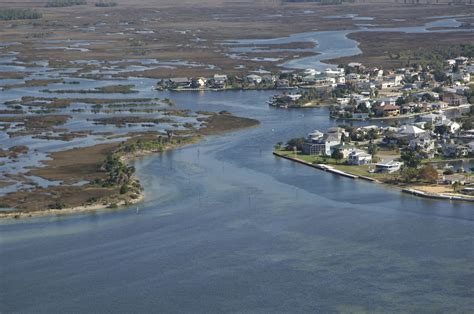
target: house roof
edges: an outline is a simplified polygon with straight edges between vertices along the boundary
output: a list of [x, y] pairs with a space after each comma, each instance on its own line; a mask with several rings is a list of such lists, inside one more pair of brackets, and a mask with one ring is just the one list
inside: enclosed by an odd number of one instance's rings
[[411, 125], [405, 125], [407, 126], [402, 126], [400, 132], [402, 134], [408, 134], [413, 135], [422, 134], [427, 132], [415, 126]]

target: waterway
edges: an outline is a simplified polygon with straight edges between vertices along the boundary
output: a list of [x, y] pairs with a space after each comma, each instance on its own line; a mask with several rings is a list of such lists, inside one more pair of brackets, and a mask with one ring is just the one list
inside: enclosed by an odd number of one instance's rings
[[0, 312], [5, 313], [120, 312], [317, 312], [326, 313], [339, 311], [406, 312], [472, 312], [474, 308], [474, 209], [471, 203], [445, 202], [414, 197], [386, 187], [336, 176], [273, 157], [271, 151], [276, 142], [302, 135], [315, 128], [324, 129], [336, 123], [327, 118], [327, 109], [291, 110], [276, 110], [264, 104], [272, 92], [177, 93], [172, 95], [179, 107], [201, 110], [228, 110], [235, 114], [260, 119], [260, 127], [209, 138], [199, 144], [163, 154], [137, 160], [135, 164], [146, 191], [145, 202], [132, 208], [66, 217], [52, 217], [5, 222], [0, 225], [1, 285]]
[[[265, 104], [274, 91], [258, 91], [210, 93], [170, 93], [153, 91], [155, 80], [131, 78], [128, 82], [136, 85], [139, 93], [127, 97], [171, 97], [180, 109], [224, 111], [261, 120], [260, 127], [208, 138], [201, 143], [163, 154], [139, 159], [134, 162], [146, 193], [145, 201], [137, 207], [100, 211], [90, 214], [0, 222], [0, 313], [114, 312], [119, 313], [152, 312], [319, 312], [453, 312], [466, 313], [474, 311], [474, 209], [472, 204], [417, 198], [387, 187], [340, 177], [276, 158], [271, 153], [275, 143], [303, 135], [315, 129], [323, 130], [337, 123], [329, 119], [326, 108], [302, 110], [277, 110]], [[297, 34], [287, 39], [266, 40], [247, 44], [282, 43], [305, 40], [316, 41], [318, 56], [293, 60], [285, 67], [328, 67], [322, 60], [359, 53], [356, 42], [346, 38], [347, 31]], [[2, 102], [26, 95], [39, 96], [43, 87], [2, 91], [0, 98]], [[40, 64], [38, 69], [28, 68], [32, 75], [43, 78], [57, 75]], [[77, 88], [92, 88], [118, 82], [82, 80]], [[7, 66], [2, 71], [23, 71], [23, 66]], [[7, 136], [1, 138], [1, 144], [8, 147], [14, 144]], [[434, 24], [430, 26], [456, 27], [450, 19], [447, 24]], [[60, 97], [94, 97], [98, 96], [67, 94]], [[427, 31], [426, 27], [406, 31]], [[74, 127], [82, 127], [81, 121], [75, 121]]]

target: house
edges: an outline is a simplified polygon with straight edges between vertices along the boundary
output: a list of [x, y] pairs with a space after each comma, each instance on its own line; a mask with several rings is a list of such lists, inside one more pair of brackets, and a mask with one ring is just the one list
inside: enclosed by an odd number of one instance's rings
[[376, 166], [376, 172], [387, 173], [392, 173], [400, 170], [400, 169], [403, 164], [404, 163], [392, 160], [390, 161], [381, 163], [377, 163]]
[[273, 84], [275, 83], [277, 79], [276, 76], [272, 75], [264, 75], [262, 78], [262, 82], [269, 84]]
[[303, 153], [310, 155], [321, 155], [330, 156], [332, 147], [340, 144], [342, 135], [339, 133], [325, 133], [321, 138], [313, 139], [309, 142], [303, 144]]
[[435, 148], [435, 141], [427, 134], [424, 135], [410, 140], [408, 147], [410, 150], [417, 151], [421, 151], [426, 153], [430, 153], [434, 152]]
[[435, 127], [445, 126], [448, 133], [453, 134], [460, 130], [461, 129], [461, 125], [458, 123], [454, 121], [447, 119], [445, 119], [435, 124]]
[[331, 69], [329, 68], [324, 71], [325, 76], [333, 78], [340, 77], [340, 76], [344, 76], [345, 71], [344, 68]]
[[355, 147], [347, 144], [343, 142], [341, 144], [335, 145], [331, 147], [331, 156], [334, 151], [338, 151], [341, 153], [342, 153], [343, 158], [348, 158], [348, 157], [351, 153], [351, 152], [355, 150]]
[[451, 158], [455, 158], [467, 156], [469, 154], [469, 150], [468, 147], [456, 144], [444, 144], [442, 147], [442, 152], [444, 157]]
[[174, 87], [176, 88], [179, 87], [190, 87], [191, 83], [191, 80], [188, 78], [182, 77], [180, 78], [170, 78], [169, 80], [169, 84]]
[[207, 83], [207, 79], [202, 77], [197, 77], [199, 78], [193, 78], [191, 81], [191, 87], [196, 88], [201, 88], [205, 87]]
[[443, 101], [444, 101], [451, 105], [456, 106], [467, 104], [467, 98], [464, 96], [453, 93], [444, 93], [443, 96]]
[[410, 139], [413, 139], [423, 135], [426, 134], [426, 131], [419, 128], [413, 125], [403, 125], [399, 130], [398, 134], [402, 136], [403, 137]]
[[378, 116], [398, 116], [400, 113], [400, 106], [394, 105], [382, 105], [375, 107], [375, 111]]
[[225, 88], [225, 86], [227, 82], [227, 75], [223, 75], [215, 74], [213, 78], [213, 86], [216, 88]]
[[262, 82], [262, 77], [258, 75], [252, 74], [247, 76], [246, 77], [246, 81], [249, 83], [254, 84], [258, 84]]
[[452, 73], [448, 73], [448, 76], [452, 78], [452, 82], [458, 81], [463, 83], [467, 83], [470, 82], [471, 77], [469, 73], [459, 72], [450, 72]]
[[285, 79], [279, 79], [281, 80], [277, 80], [276, 85], [277, 89], [286, 89], [290, 88], [290, 84], [289, 80]]
[[366, 165], [372, 163], [372, 156], [369, 154], [361, 150], [354, 150], [349, 154], [348, 159], [348, 163], [352, 165]]
[[313, 131], [314, 132], [308, 134], [308, 139], [311, 140], [316, 140], [322, 138], [324, 135], [325, 134], [319, 131], [320, 130], [317, 130]]
[[428, 122], [434, 124], [442, 122], [445, 120], [446, 120], [446, 116], [444, 114], [440, 113], [440, 114], [439, 114], [432, 113], [421, 116], [418, 120], [421, 122]]
[[461, 56], [456, 58], [455, 57], [455, 61], [457, 65], [466, 65], [469, 60], [469, 58]]

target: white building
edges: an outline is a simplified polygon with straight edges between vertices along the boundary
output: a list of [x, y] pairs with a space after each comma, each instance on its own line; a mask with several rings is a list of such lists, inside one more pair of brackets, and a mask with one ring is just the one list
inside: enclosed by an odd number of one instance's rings
[[349, 164], [354, 165], [364, 165], [372, 163], [372, 156], [369, 154], [361, 150], [353, 150], [349, 155], [348, 160]]
[[392, 160], [392, 161], [387, 162], [383, 163], [377, 163], [376, 166], [376, 170], [377, 172], [392, 173], [397, 171], [400, 170], [400, 169], [403, 164], [404, 163], [400, 162]]

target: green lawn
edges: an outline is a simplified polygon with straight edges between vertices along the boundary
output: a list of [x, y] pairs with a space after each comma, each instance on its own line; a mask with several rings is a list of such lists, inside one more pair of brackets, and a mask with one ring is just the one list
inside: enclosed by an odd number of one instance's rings
[[344, 164], [345, 160], [336, 160], [332, 158], [325, 157], [312, 155], [305, 155], [300, 152], [295, 153], [291, 151], [281, 150], [277, 150], [276, 152], [282, 155], [294, 158], [295, 157], [310, 163], [317, 164], [325, 164], [333, 166], [336, 169], [358, 176], [364, 176], [368, 177], [382, 181], [391, 179], [395, 178], [398, 174], [374, 173], [368, 173], [371, 166], [367, 165], [363, 165], [359, 166], [351, 165]]

